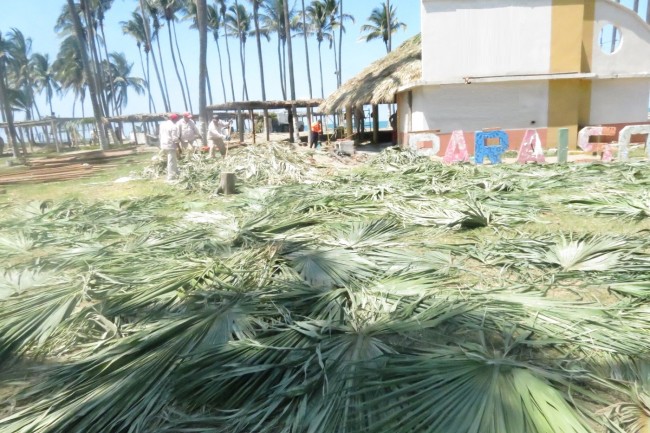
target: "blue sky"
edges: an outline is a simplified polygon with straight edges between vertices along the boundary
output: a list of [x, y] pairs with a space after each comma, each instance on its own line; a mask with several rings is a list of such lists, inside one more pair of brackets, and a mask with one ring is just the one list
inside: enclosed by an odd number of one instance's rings
[[[51, 61], [56, 57], [61, 40], [54, 31], [55, 22], [66, 0], [0, 0], [0, 30], [3, 34], [15, 27], [32, 39], [32, 52], [49, 53]], [[355, 16], [355, 23], [346, 22], [346, 32], [343, 37], [343, 81], [349, 79], [373, 61], [385, 55], [385, 48], [381, 39], [368, 43], [360, 41], [360, 29], [373, 9], [381, 4], [381, 0], [345, 0], [344, 12]], [[120, 22], [129, 19], [132, 11], [136, 9], [137, 0], [115, 0], [112, 8], [107, 14], [105, 28], [109, 51], [123, 52], [134, 65], [132, 71], [135, 76], [143, 77], [136, 45], [132, 38], [122, 34]], [[177, 31], [189, 82], [195, 112], [198, 105], [198, 84], [192, 85], [198, 82], [198, 32], [189, 29], [189, 22], [177, 22]], [[400, 30], [394, 35], [393, 48], [420, 31], [420, 0], [394, 0], [398, 18], [407, 25], [406, 30]], [[270, 43], [262, 38], [267, 99], [282, 99], [279, 77], [276, 40], [273, 35]], [[261, 90], [255, 38], [248, 38], [246, 46], [246, 72], [249, 100], [261, 100]], [[297, 98], [309, 98], [303, 38], [293, 38], [293, 50], [295, 59], [296, 93]], [[184, 111], [183, 99], [174, 79], [175, 75], [169, 54], [167, 33], [165, 28], [160, 36], [173, 110]], [[224, 102], [219, 77], [219, 67], [216, 46], [210, 35], [208, 53], [208, 66], [212, 83], [213, 103]], [[334, 72], [333, 52], [325, 41], [322, 46], [324, 86], [325, 97], [337, 88]], [[242, 76], [239, 58], [238, 42], [231, 39], [230, 46], [236, 97], [241, 98]], [[317, 45], [314, 39], [309, 42], [313, 97], [320, 97], [320, 82], [318, 68]], [[148, 111], [147, 99], [132, 92], [125, 113], [140, 113]], [[60, 116], [72, 116], [72, 95], [55, 102], [54, 111]], [[152, 91], [159, 113], [164, 110], [152, 68]], [[45, 101], [43, 97], [38, 102], [41, 113], [47, 113]], [[224, 57], [224, 71], [229, 100], [231, 100], [226, 66]], [[90, 113], [90, 103], [86, 100], [86, 114]], [[222, 37], [222, 56], [226, 55]], [[247, 0], [240, 0], [241, 4], [249, 5]], [[81, 114], [77, 103], [77, 117]], [[293, 0], [299, 8], [300, 1]], [[19, 113], [17, 119], [23, 119]]]

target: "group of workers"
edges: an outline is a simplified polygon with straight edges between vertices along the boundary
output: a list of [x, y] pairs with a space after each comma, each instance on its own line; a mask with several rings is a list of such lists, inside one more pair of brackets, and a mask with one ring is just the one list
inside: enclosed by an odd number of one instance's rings
[[[169, 114], [168, 119], [160, 125], [159, 135], [160, 147], [167, 157], [167, 181], [173, 181], [179, 175], [178, 160], [184, 154], [192, 155], [200, 147], [201, 133], [193, 119], [191, 113], [185, 112], [182, 117], [175, 113]], [[207, 133], [208, 137], [209, 157], [212, 158], [216, 157], [217, 148], [223, 158], [227, 155], [226, 140], [230, 140], [230, 133], [232, 121], [227, 122], [219, 119], [218, 115], [213, 115], [212, 119], [209, 124]]]
[[[165, 153], [167, 158], [167, 180], [172, 181], [177, 178], [179, 173], [178, 160], [184, 154], [192, 155], [200, 147], [201, 133], [193, 119], [191, 113], [187, 112], [180, 116], [176, 113], [170, 113], [167, 120], [160, 125], [159, 138], [161, 151]], [[209, 157], [215, 158], [217, 148], [223, 158], [227, 155], [226, 140], [230, 140], [230, 133], [232, 125], [232, 120], [227, 122], [219, 119], [219, 115], [214, 114], [209, 124], [207, 133], [208, 137]], [[321, 147], [319, 140], [322, 133], [322, 124], [319, 119], [311, 124], [311, 145], [315, 148]]]

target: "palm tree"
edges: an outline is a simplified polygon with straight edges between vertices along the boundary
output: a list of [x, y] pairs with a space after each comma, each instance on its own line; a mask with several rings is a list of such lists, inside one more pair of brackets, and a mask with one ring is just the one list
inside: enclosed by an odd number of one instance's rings
[[[294, 71], [293, 56], [291, 34], [291, 30], [290, 13], [287, 0], [283, 1], [285, 24], [288, 53], [289, 70], [290, 82], [291, 100], [296, 101], [295, 84]], [[290, 142], [294, 142], [294, 130], [299, 138], [298, 119], [295, 104], [291, 106], [291, 111], [293, 123], [293, 128], [290, 128]]]
[[321, 93], [321, 98], [324, 98], [324, 86], [322, 60], [321, 44], [325, 40], [329, 41], [331, 46], [332, 36], [332, 29], [329, 18], [329, 14], [322, 2], [318, 0], [315, 0], [307, 7], [306, 12], [312, 31], [316, 37], [318, 44], [318, 51]]
[[109, 54], [110, 62], [105, 62], [104, 66], [111, 69], [110, 75], [114, 81], [107, 91], [116, 92], [110, 96], [117, 102], [118, 115], [121, 115], [121, 109], [127, 106], [128, 100], [128, 90], [132, 89], [139, 95], [144, 93], [144, 86], [145, 82], [142, 78], [131, 76], [133, 64], [128, 62], [124, 54], [114, 52]]
[[[184, 15], [182, 20], [191, 20], [190, 28], [198, 30], [197, 3], [193, 0], [184, 0], [182, 3], [182, 11]], [[209, 72], [206, 68], [205, 74], [206, 72], [207, 95], [211, 105], [212, 103], [212, 97], [211, 82]], [[185, 71], [182, 61], [181, 64], [185, 75]], [[207, 60], [207, 47], [206, 49], [206, 62]]]
[[[262, 95], [262, 100], [266, 101], [265, 79], [264, 74], [264, 64], [262, 55], [261, 40], [261, 35], [259, 11], [265, 0], [249, 0], [253, 7], [253, 20], [255, 29], [256, 45], [257, 43], [258, 60], [260, 71], [260, 79]], [[267, 141], [269, 140], [268, 115], [268, 110], [264, 108], [264, 129]], [[268, 32], [264, 31], [263, 35], [269, 40]]]
[[[97, 34], [96, 36], [97, 44], [103, 47], [104, 60], [109, 61], [109, 56], [104, 27], [105, 14], [111, 7], [114, 1], [115, 0], [91, 0], [90, 6], [92, 15], [94, 18], [100, 30], [101, 38]], [[108, 75], [106, 79], [109, 86], [108, 89], [112, 95], [116, 95], [115, 90], [110, 88], [114, 80], [112, 76]], [[116, 100], [111, 100], [115, 113], [118, 109]], [[109, 67], [107, 71], [102, 71], [109, 74], [112, 72]]]
[[304, 39], [305, 57], [309, 90], [310, 99], [313, 98], [313, 93], [312, 86], [310, 65], [308, 44], [307, 40], [310, 33], [310, 31], [307, 25], [305, 4], [304, 0], [301, 0], [301, 11], [302, 27], [300, 30], [302, 33]]
[[286, 55], [287, 33], [286, 23], [295, 24], [294, 18], [295, 14], [294, 8], [288, 9], [288, 20], [285, 19], [285, 9], [284, 0], [269, 0], [263, 5], [264, 13], [261, 17], [262, 27], [265, 32], [270, 33], [276, 33], [278, 37], [278, 42], [277, 46], [281, 87], [283, 99], [287, 100], [287, 86]]
[[[145, 23], [142, 17], [138, 12], [134, 11], [132, 14], [132, 20], [119, 22], [122, 27], [123, 34], [128, 34], [134, 38], [139, 52], [141, 63], [142, 71], [145, 77], [145, 84], [147, 89], [149, 108], [150, 113], [156, 112], [155, 103], [152, 96], [150, 86], [150, 64], [149, 57], [150, 51], [155, 64], [155, 59], [154, 54], [148, 42], [147, 33], [145, 30]], [[157, 65], [156, 63], [154, 67], [155, 67], [161, 88], [162, 95], [164, 100], [164, 91], [162, 91], [162, 84], [160, 81]], [[142, 49], [143, 45], [146, 57], [146, 69], [142, 56]]]
[[9, 58], [9, 53], [8, 44], [0, 31], [0, 105], [3, 111], [8, 127], [7, 140], [8, 138], [8, 146], [12, 148], [14, 158], [19, 158], [21, 154], [18, 144], [17, 136], [14, 121], [12, 108], [10, 103], [7, 76], [7, 62]]
[[[86, 80], [89, 84], [90, 96], [100, 145], [103, 150], [106, 150], [110, 147], [105, 133], [103, 121], [104, 114], [102, 108], [99, 104], [97, 93], [98, 86], [93, 75], [90, 62], [87, 51], [86, 37], [80, 20], [78, 14], [71, 14], [75, 31], [79, 44], [84, 73]], [[70, 11], [75, 10], [74, 0], [67, 0]]]
[[23, 93], [26, 104], [24, 106], [26, 120], [30, 120], [34, 119], [33, 110], [41, 117], [34, 97], [34, 88], [31, 58], [32, 56], [31, 49], [32, 43], [31, 38], [26, 38], [20, 30], [13, 28], [8, 34], [6, 40], [9, 54], [8, 61], [8, 77], [11, 87]]
[[348, 14], [343, 14], [340, 10], [340, 5], [338, 0], [322, 0], [329, 19], [329, 22], [332, 29], [332, 45], [334, 53], [334, 57], [335, 73], [337, 77], [337, 89], [341, 84], [341, 75], [340, 66], [338, 60], [338, 53], [336, 39], [334, 30], [338, 28], [341, 35], [345, 32], [344, 21], [346, 20], [354, 22], [354, 17]]
[[174, 68], [183, 99], [185, 110], [189, 110], [188, 99], [188, 95], [186, 95], [186, 90], [178, 68], [176, 57], [176, 52], [174, 48], [174, 40], [172, 32], [172, 21], [176, 20], [175, 14], [178, 9], [178, 6], [174, 0], [155, 0], [154, 4], [157, 9], [157, 12], [166, 20], [167, 24], [170, 52]]
[[166, 74], [164, 64], [160, 42], [160, 29], [162, 26], [160, 20], [159, 11], [153, 2], [155, 0], [140, 0], [141, 11], [144, 11], [145, 9], [142, 9], [144, 3], [146, 6], [146, 14], [143, 12], [143, 16], [147, 16], [151, 17], [153, 31], [150, 35], [150, 39], [152, 42], [155, 38], [158, 54], [158, 58], [162, 75], [162, 82], [167, 106], [166, 111], [171, 111], [171, 101], [169, 95], [168, 82], [166, 78]]
[[227, 4], [227, 0], [216, 0], [219, 7], [219, 12], [221, 16], [221, 21], [224, 25], [224, 34], [226, 45], [227, 56], [228, 62], [228, 68], [230, 80], [230, 84], [232, 96], [233, 101], [236, 101], [232, 71], [231, 58], [229, 47], [227, 19], [227, 12], [228, 8]]
[[33, 76], [33, 83], [36, 89], [41, 93], [45, 91], [46, 102], [48, 103], [51, 115], [53, 115], [52, 99], [55, 92], [60, 94], [61, 87], [55, 78], [55, 74], [52, 66], [50, 63], [48, 54], [35, 53], [31, 58], [31, 69]]
[[56, 59], [53, 63], [52, 67], [56, 80], [61, 84], [61, 88], [66, 92], [72, 90], [75, 96], [73, 106], [73, 118], [75, 115], [76, 100], [79, 99], [83, 111], [83, 104], [85, 97], [87, 86], [86, 78], [84, 76], [79, 43], [75, 35], [71, 35], [62, 41]]
[[222, 58], [219, 41], [222, 23], [222, 18], [220, 13], [215, 5], [207, 5], [207, 27], [211, 32], [213, 36], [217, 49], [218, 56], [219, 62], [219, 68], [220, 78], [223, 94], [224, 102], [227, 102], [227, 97], [224, 78], [223, 73], [223, 65]]
[[383, 6], [375, 8], [368, 18], [368, 24], [363, 25], [361, 28], [361, 32], [365, 33], [365, 41], [368, 42], [375, 39], [382, 39], [385, 45], [387, 53], [392, 51], [392, 34], [396, 33], [398, 29], [406, 29], [406, 24], [402, 22], [397, 21], [395, 10], [392, 5], [389, 4], [389, 0], [387, 0], [387, 3]]
[[110, 112], [109, 107], [109, 100], [104, 89], [107, 88], [109, 79], [104, 76], [104, 72], [101, 65], [102, 59], [100, 50], [96, 47], [100, 46], [99, 37], [96, 30], [97, 24], [95, 15], [94, 2], [98, 0], [79, 0], [80, 13], [78, 17], [86, 37], [86, 45], [88, 49], [91, 74], [93, 74], [93, 83], [90, 85], [94, 85], [97, 93], [98, 100], [101, 104], [103, 109], [103, 113], [107, 114]]
[[249, 100], [248, 94], [246, 78], [245, 49], [247, 37], [251, 30], [251, 26], [250, 15], [244, 6], [239, 4], [237, 0], [235, 0], [235, 4], [230, 6], [230, 14], [227, 15], [226, 22], [226, 29], [240, 40], [240, 58], [243, 84], [242, 91], [242, 96], [243, 100]]
[[202, 126], [202, 138], [204, 146], [207, 140], [207, 126], [208, 122], [206, 108], [206, 92], [207, 70], [207, 32], [208, 28], [207, 23], [208, 14], [206, 0], [196, 0], [196, 9], [197, 25], [199, 32], [199, 99], [199, 113]]

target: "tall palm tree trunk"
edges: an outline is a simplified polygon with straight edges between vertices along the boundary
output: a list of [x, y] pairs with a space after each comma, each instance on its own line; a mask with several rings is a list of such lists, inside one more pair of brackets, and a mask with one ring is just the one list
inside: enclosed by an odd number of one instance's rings
[[[71, 13], [72, 20], [74, 25], [76, 35], [79, 42], [84, 72], [88, 83], [95, 121], [98, 132], [98, 137], [102, 150], [107, 150], [109, 146], [106, 136], [103, 121], [103, 113], [97, 97], [97, 84], [91, 70], [87, 49], [87, 43], [83, 29], [78, 14]], [[74, 0], [67, 0], [70, 11], [75, 11]]]
[[140, 47], [139, 52], [139, 56], [140, 58], [142, 71], [146, 81], [146, 85], [148, 98], [148, 105], [149, 113], [155, 112], [155, 107], [153, 99], [151, 94], [150, 83], [150, 78], [149, 55], [150, 54], [146, 53], [146, 68], [145, 63], [142, 54], [142, 50]]
[[[259, 3], [254, 4], [253, 12], [255, 31], [257, 48], [258, 56], [258, 60], [260, 71], [260, 77], [262, 96], [262, 100], [266, 101], [265, 81], [263, 59], [261, 45], [261, 41], [259, 25]], [[268, 126], [268, 109], [265, 108], [263, 112], [263, 127], [265, 135], [266, 141], [270, 141], [270, 134]], [[255, 128], [255, 125], [252, 126]]]
[[339, 21], [340, 25], [339, 30], [339, 38], [338, 59], [338, 63], [337, 88], [341, 87], [342, 83], [342, 53], [343, 37], [342, 39], [343, 31], [343, 0], [339, 0], [339, 11], [340, 17]]
[[181, 65], [181, 69], [183, 73], [183, 77], [186, 89], [190, 112], [194, 112], [193, 111], [192, 103], [190, 93], [190, 88], [188, 83], [187, 76], [184, 64], [178, 42], [176, 30], [175, 23], [172, 19], [172, 23], [174, 27], [173, 31], [176, 48], [178, 55], [179, 61]]
[[207, 141], [207, 124], [208, 124], [206, 108], [206, 93], [207, 71], [207, 7], [206, 0], [196, 0], [197, 12], [197, 22], [199, 33], [199, 117], [202, 124], [202, 137], [203, 145], [205, 145]]
[[170, 97], [169, 98], [168, 82], [166, 78], [166, 74], [160, 44], [160, 37], [156, 38], [157, 49], [159, 54], [158, 55], [160, 63], [160, 67], [162, 74], [162, 82], [164, 83], [163, 88], [164, 92], [163, 92], [167, 102], [168, 107], [167, 111], [171, 111], [171, 106], [172, 108]]
[[[291, 98], [294, 102], [296, 98], [295, 88], [294, 70], [292, 50], [291, 31], [290, 26], [288, 1], [284, 0], [283, 4], [285, 17], [285, 28], [288, 51], [289, 85], [290, 83]], [[290, 142], [294, 143], [294, 128], [296, 133], [298, 133], [298, 129], [297, 127], [298, 121], [296, 109], [295, 105], [291, 104], [291, 112], [293, 119], [294, 127], [290, 129]]]
[[[161, 74], [158, 66], [158, 62], [156, 59], [155, 53], [152, 48], [150, 52], [152, 62], [154, 67], [154, 71], [156, 75], [159, 85], [165, 111], [167, 112], [171, 111], [171, 106], [168, 97], [166, 93], [166, 82], [161, 78]], [[161, 65], [162, 68], [162, 62]]]
[[13, 113], [7, 97], [6, 74], [6, 66], [4, 57], [0, 57], [0, 104], [2, 108], [7, 125], [7, 135], [8, 145], [12, 150], [14, 158], [19, 158], [21, 154], [17, 139], [17, 135], [14, 123]]
[[221, 83], [223, 94], [224, 102], [227, 102], [227, 97], [225, 85], [225, 80], [224, 80], [222, 64], [223, 64], [222, 59], [221, 51], [220, 49], [220, 45], [218, 41], [218, 38], [215, 37], [215, 41], [217, 46], [218, 57], [219, 61], [219, 68]]
[[338, 61], [337, 56], [337, 47], [336, 38], [334, 32], [332, 32], [332, 44], [333, 48], [334, 60], [335, 73], [337, 77], [337, 86], [339, 85], [338, 84], [340, 73]]
[[[211, 105], [213, 104], [212, 93], [211, 85], [211, 81], [210, 77], [209, 70], [207, 70], [207, 65], [206, 68], [206, 77], [207, 91], [208, 99]], [[206, 53], [206, 58], [207, 56], [207, 51]]]
[[[313, 98], [312, 84], [311, 77], [310, 65], [308, 45], [307, 38], [308, 31], [307, 30], [305, 9], [305, 5], [304, 0], [300, 0], [302, 1], [302, 14], [303, 32], [305, 52], [306, 65], [309, 90], [310, 99]], [[309, 136], [311, 137], [311, 133]]]
[[101, 59], [96, 44], [97, 37], [91, 12], [88, 4], [88, 0], [81, 0], [80, 3], [85, 18], [88, 35], [86, 40], [91, 56], [91, 69], [95, 78], [95, 90], [103, 109], [103, 113], [107, 114], [110, 112], [109, 109], [105, 91], [104, 73], [101, 67]]
[[[235, 93], [234, 88], [234, 83], [232, 73], [231, 60], [231, 56], [229, 48], [229, 43], [228, 32], [226, 28], [224, 28], [224, 35], [226, 42], [226, 47], [228, 62], [228, 68], [230, 80], [231, 90], [233, 102], [236, 101]], [[226, 20], [225, 11], [222, 10], [222, 15], [223, 21], [225, 24]]]
[[278, 59], [280, 76], [281, 92], [282, 90], [283, 99], [286, 100], [287, 98], [286, 93], [286, 89], [284, 76], [283, 65], [284, 61], [282, 56], [281, 45], [281, 39], [279, 35], [278, 36], [278, 41], [277, 45]]
[[[114, 84], [114, 80], [112, 76], [112, 72], [110, 66], [108, 69], [108, 75], [109, 85], [112, 97], [111, 102], [113, 106], [114, 112], [118, 109], [116, 99], [116, 94]], [[103, 47], [107, 62], [110, 57], [109, 56], [104, 29], [103, 20], [99, 20], [99, 24], [103, 42]]]
[[242, 96], [243, 100], [248, 101], [249, 99], [247, 88], [246, 72], [245, 59], [245, 43], [240, 39], [240, 59], [242, 70], [242, 79], [243, 83], [242, 92]]
[[320, 80], [321, 94], [321, 98], [324, 99], [324, 94], [323, 73], [322, 60], [321, 47], [322, 41], [318, 41], [319, 64]]
[[[139, 0], [140, 9], [143, 20], [146, 39], [146, 43], [149, 49], [149, 50], [144, 49], [147, 54], [147, 59], [150, 51], [154, 66], [155, 71], [160, 88], [163, 100], [163, 104], [166, 112], [170, 111], [168, 100], [166, 99], [165, 90], [160, 75], [152, 46], [152, 37], [149, 26], [149, 19], [144, 4], [144, 0]], [[147, 67], [149, 67], [149, 63], [147, 63]]]
[[189, 109], [186, 95], [181, 76], [178, 68], [175, 51], [174, 49], [171, 24], [171, 20], [167, 20], [168, 26], [169, 45], [173, 63], [174, 68], [178, 81], [180, 87], [185, 109], [186, 112]]
[[239, 12], [239, 4], [237, 0], [235, 0], [235, 8], [236, 12], [235, 14], [238, 33], [240, 45], [240, 57], [242, 76], [243, 85], [242, 90], [242, 99], [246, 101], [249, 100], [247, 88], [246, 72], [245, 61], [245, 43], [246, 33], [242, 34], [241, 27], [240, 17]]

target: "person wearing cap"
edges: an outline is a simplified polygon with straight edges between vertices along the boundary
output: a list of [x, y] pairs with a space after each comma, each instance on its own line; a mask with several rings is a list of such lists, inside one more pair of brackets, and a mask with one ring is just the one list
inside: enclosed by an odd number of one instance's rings
[[180, 136], [181, 132], [178, 124], [179, 116], [175, 113], [170, 113], [167, 120], [160, 125], [159, 135], [160, 147], [162, 152], [166, 153], [167, 157], [167, 180], [171, 181], [177, 178], [179, 173], [178, 166], [178, 158], [177, 153], [180, 142]]
[[179, 121], [180, 135], [180, 144], [181, 152], [185, 151], [191, 154], [194, 150], [194, 143], [201, 135], [199, 130], [192, 117], [191, 113], [187, 112], [183, 114], [183, 118]]
[[223, 135], [225, 140], [230, 140], [230, 133], [232, 126], [232, 120], [227, 121], [220, 120], [218, 114], [214, 114], [213, 117], [213, 122], [220, 129], [220, 133]]
[[221, 155], [225, 158], [227, 152], [227, 148], [225, 144], [227, 137], [224, 133], [224, 126], [229, 126], [231, 123], [219, 120], [218, 115], [214, 115], [211, 122], [209, 123], [208, 132], [208, 138], [210, 139], [209, 146], [209, 157], [214, 159], [216, 150], [217, 147]]

